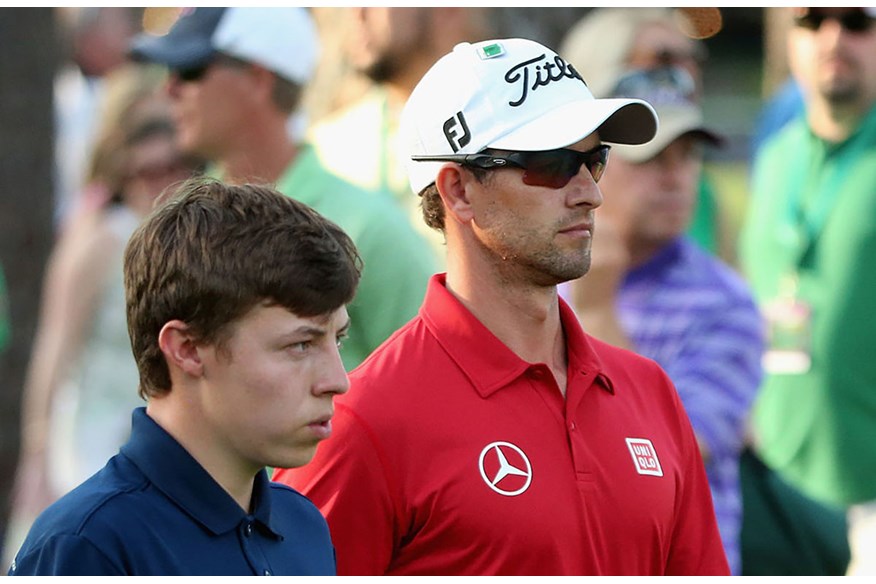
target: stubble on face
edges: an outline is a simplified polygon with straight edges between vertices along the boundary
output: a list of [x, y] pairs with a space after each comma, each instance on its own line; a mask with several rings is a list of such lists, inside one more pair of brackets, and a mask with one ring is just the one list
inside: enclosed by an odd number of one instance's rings
[[355, 64], [356, 68], [373, 82], [380, 84], [394, 81], [402, 75], [409, 62], [418, 57], [418, 52], [430, 46], [429, 29], [429, 10], [421, 8], [406, 7], [385, 9], [399, 13], [389, 15], [389, 30], [379, 32], [365, 30], [359, 35], [370, 39], [366, 42], [362, 41], [358, 49], [364, 53], [359, 56], [360, 61]]
[[862, 73], [861, 64], [852, 56], [843, 51], [836, 51], [826, 55], [819, 55], [815, 65], [817, 74], [816, 81], [817, 89], [824, 99], [833, 104], [838, 105], [856, 102], [860, 98], [862, 87], [861, 79]]
[[[482, 244], [496, 259], [497, 272], [506, 283], [524, 278], [540, 286], [552, 286], [579, 278], [588, 272], [591, 264], [591, 238], [564, 243], [560, 231], [582, 221], [583, 217], [579, 216], [556, 221], [547, 226], [541, 227], [534, 225], [531, 217], [513, 212], [506, 209], [481, 225], [483, 232]], [[588, 219], [592, 223], [594, 214], [590, 210]]]

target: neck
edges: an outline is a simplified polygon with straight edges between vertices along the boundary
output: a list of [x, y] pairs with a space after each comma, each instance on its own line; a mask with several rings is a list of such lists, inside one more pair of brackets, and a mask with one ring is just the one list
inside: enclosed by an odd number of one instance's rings
[[391, 110], [401, 111], [413, 90], [418, 80], [409, 80], [403, 77], [400, 77], [384, 83], [384, 88], [388, 104]]
[[274, 183], [280, 178], [287, 167], [291, 164], [298, 152], [298, 148], [289, 135], [285, 119], [264, 125], [259, 130], [240, 134], [235, 139], [234, 146], [226, 151], [217, 162], [221, 169], [223, 180], [235, 183]]
[[630, 261], [628, 266], [631, 270], [637, 268], [644, 264], [654, 257], [661, 248], [662, 247], [648, 246], [647, 247], [639, 246], [637, 247], [631, 247], [629, 254]]
[[869, 103], [864, 106], [860, 104], [845, 104], [841, 106], [836, 106], [822, 99], [812, 101], [807, 112], [807, 119], [814, 134], [824, 140], [836, 143], [843, 142], [852, 135], [873, 104]]
[[176, 440], [238, 504], [245, 512], [250, 513], [254, 478], [260, 467], [249, 465], [226, 452], [219, 445], [224, 443], [207, 430], [210, 426], [197, 418], [197, 405], [193, 403], [181, 403], [183, 392], [177, 389], [164, 396], [150, 399], [146, 413]]
[[638, 268], [647, 263], [679, 238], [681, 233], [667, 240], [636, 240], [629, 242], [626, 247], [629, 255], [629, 262], [627, 271]]
[[560, 319], [558, 295], [556, 286], [538, 286], [522, 276], [516, 277], [513, 272], [520, 272], [519, 268], [495, 266], [454, 250], [448, 237], [447, 272], [447, 288], [466, 308], [515, 354], [528, 363], [544, 363], [552, 370], [561, 392], [565, 392], [567, 361], [565, 338]]

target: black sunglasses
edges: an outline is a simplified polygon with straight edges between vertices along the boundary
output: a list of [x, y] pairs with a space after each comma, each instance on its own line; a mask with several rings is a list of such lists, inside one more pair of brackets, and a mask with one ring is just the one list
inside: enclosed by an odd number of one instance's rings
[[173, 73], [180, 81], [187, 82], [194, 82], [198, 81], [204, 77], [211, 64], [212, 63], [208, 63], [198, 67], [184, 69], [174, 70]]
[[842, 28], [847, 31], [857, 33], [868, 31], [873, 25], [874, 19], [868, 16], [864, 11], [859, 9], [843, 12], [839, 14], [824, 13], [814, 9], [810, 9], [804, 14], [799, 16], [795, 16], [794, 22], [799, 27], [814, 31], [818, 31], [825, 20], [834, 20], [839, 23]]
[[653, 105], [668, 105], [695, 101], [696, 84], [692, 76], [685, 69], [678, 66], [663, 66], [658, 68], [632, 70], [619, 79], [611, 93], [611, 97], [633, 97], [643, 99]]
[[510, 165], [524, 170], [522, 178], [524, 184], [558, 189], [567, 185], [573, 177], [577, 175], [582, 165], [586, 167], [595, 182], [599, 181], [607, 164], [610, 145], [601, 145], [583, 152], [564, 148], [546, 151], [524, 151], [508, 153], [493, 153], [489, 151], [464, 155], [412, 155], [412, 161], [440, 161], [455, 162], [465, 166], [487, 170], [505, 168]]
[[218, 65], [241, 68], [246, 67], [250, 64], [245, 61], [222, 53], [217, 53], [211, 60], [204, 64], [196, 67], [172, 70], [172, 74], [176, 76], [180, 81], [187, 82], [196, 82], [200, 80], [204, 77], [211, 66]]

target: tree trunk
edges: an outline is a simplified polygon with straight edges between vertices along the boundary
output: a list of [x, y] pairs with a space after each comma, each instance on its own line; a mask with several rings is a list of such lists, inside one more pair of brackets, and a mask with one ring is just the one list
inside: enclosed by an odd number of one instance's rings
[[[43, 271], [53, 240], [52, 218], [53, 214], [53, 80], [58, 57], [53, 8], [0, 8], [0, 183], [0, 258], [6, 277], [12, 333], [10, 343], [0, 356], [0, 547], [5, 532], [9, 509], [9, 497], [18, 456], [21, 393], [38, 315]], [[7, 566], [2, 566], [0, 573], [5, 573]]]

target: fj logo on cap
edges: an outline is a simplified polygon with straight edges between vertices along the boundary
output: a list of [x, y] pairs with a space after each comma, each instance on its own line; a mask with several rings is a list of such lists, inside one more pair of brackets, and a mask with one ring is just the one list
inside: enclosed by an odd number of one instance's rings
[[638, 473], [642, 475], [663, 476], [663, 472], [655, 449], [650, 440], [639, 438], [626, 438], [626, 443], [631, 454], [635, 466]]
[[464, 116], [460, 110], [456, 115], [445, 121], [443, 127], [443, 131], [446, 138], [454, 153], [458, 152], [462, 148], [466, 146], [471, 141], [471, 135]]

